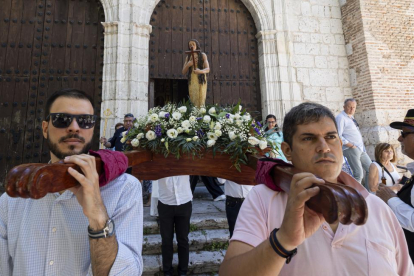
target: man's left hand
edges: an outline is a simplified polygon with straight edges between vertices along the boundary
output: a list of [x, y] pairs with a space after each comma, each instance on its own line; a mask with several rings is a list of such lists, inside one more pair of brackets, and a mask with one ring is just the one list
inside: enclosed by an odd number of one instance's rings
[[382, 184], [380, 184], [376, 193], [377, 196], [380, 197], [387, 205], [388, 200], [393, 197], [397, 197], [397, 195], [388, 187]]
[[64, 163], [73, 163], [79, 166], [84, 174], [82, 174], [71, 168], [68, 169], [69, 174], [73, 176], [79, 183], [79, 185], [70, 189], [75, 195], [79, 203], [82, 207], [85, 215], [88, 219], [90, 228], [96, 230], [103, 229], [108, 218], [106, 208], [102, 200], [99, 187], [99, 176], [96, 169], [95, 157], [85, 154], [80, 155], [75, 155], [69, 156], [64, 159]]

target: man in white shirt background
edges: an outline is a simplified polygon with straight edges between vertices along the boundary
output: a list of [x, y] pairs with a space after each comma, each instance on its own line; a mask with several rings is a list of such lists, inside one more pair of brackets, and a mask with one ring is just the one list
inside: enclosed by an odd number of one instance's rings
[[[406, 165], [412, 174], [411, 178], [405, 182], [403, 188], [399, 191], [397, 195], [388, 187], [380, 185], [379, 189], [376, 194], [378, 196], [388, 204], [395, 214], [404, 231], [408, 246], [411, 259], [414, 261], [414, 183], [414, 163], [410, 163]], [[394, 122], [390, 124], [391, 127], [397, 129], [402, 129], [401, 134], [398, 139], [401, 144], [401, 152], [414, 160], [414, 108], [408, 111], [403, 122]]]
[[190, 220], [192, 212], [192, 201], [193, 197], [190, 185], [189, 176], [185, 175], [183, 176], [176, 176], [163, 178], [158, 181], [159, 190], [158, 207], [160, 230], [162, 241], [162, 263], [164, 275], [173, 275], [173, 269], [172, 265], [173, 257], [173, 244], [174, 230], [175, 230], [178, 249], [178, 275], [186, 275], [187, 273], [189, 260], [189, 243], [188, 236], [190, 228]]
[[[371, 163], [371, 160], [366, 152], [363, 140], [359, 128], [358, 124], [354, 117], [355, 112], [357, 104], [355, 99], [346, 99], [344, 103], [344, 109], [341, 113], [336, 116], [336, 121], [338, 129], [338, 133], [341, 139], [343, 144], [342, 148], [343, 150], [343, 154], [347, 159], [352, 170], [354, 178], [361, 183], [364, 176], [364, 170], [366, 174], [369, 172], [369, 167]], [[369, 178], [365, 177], [365, 181], [364, 186], [368, 189], [369, 186], [367, 182]]]

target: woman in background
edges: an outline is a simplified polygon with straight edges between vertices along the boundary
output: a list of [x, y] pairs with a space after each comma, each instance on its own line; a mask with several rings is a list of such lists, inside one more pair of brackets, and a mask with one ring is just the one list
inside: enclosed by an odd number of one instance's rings
[[279, 127], [275, 116], [271, 114], [270, 114], [266, 117], [266, 121], [265, 136], [271, 144], [272, 150], [271, 158], [272, 157], [273, 157], [281, 159], [286, 162], [288, 162], [281, 149], [281, 144], [283, 141], [283, 134]]

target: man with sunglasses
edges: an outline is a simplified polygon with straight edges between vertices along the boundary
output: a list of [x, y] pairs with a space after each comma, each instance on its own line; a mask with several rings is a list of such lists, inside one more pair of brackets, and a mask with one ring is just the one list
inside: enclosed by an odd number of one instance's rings
[[[350, 166], [352, 170], [354, 178], [360, 183], [364, 177], [364, 171], [369, 173], [369, 167], [371, 163], [371, 160], [366, 152], [362, 136], [360, 132], [358, 124], [354, 117], [356, 109], [356, 103], [355, 99], [350, 98], [345, 100], [344, 105], [344, 109], [341, 113], [336, 116], [336, 121], [338, 128], [338, 133], [341, 139], [343, 144], [342, 148], [343, 150], [343, 154], [347, 159]], [[365, 186], [368, 190], [368, 179], [369, 178], [365, 177]]]
[[134, 118], [134, 114], [129, 113], [124, 116], [124, 118], [123, 127], [122, 127], [115, 131], [113, 137], [108, 140], [104, 137], [101, 137], [100, 142], [107, 148], [111, 148], [115, 147], [116, 152], [117, 151], [123, 151], [125, 143], [121, 142], [122, 137], [122, 133], [129, 130], [133, 125]]
[[[376, 193], [383, 201], [389, 205], [394, 212], [404, 231], [408, 246], [411, 259], [414, 263], [414, 183], [414, 171], [412, 168], [414, 164], [411, 163], [406, 165], [410, 170], [412, 174], [411, 178], [407, 180], [401, 190], [396, 194], [389, 188], [383, 185], [380, 185], [379, 189]], [[389, 125], [393, 128], [402, 130], [398, 140], [401, 144], [401, 152], [409, 157], [409, 158], [414, 159], [414, 109], [409, 109], [403, 122], [394, 122]]]
[[5, 194], [0, 199], [0, 275], [141, 275], [143, 268], [141, 252], [142, 248], [143, 215], [140, 182], [131, 175], [122, 174], [102, 187], [99, 186], [99, 176], [96, 170], [95, 157], [86, 154], [91, 147], [95, 123], [97, 118], [94, 114], [94, 107], [92, 99], [82, 91], [74, 89], [66, 89], [53, 93], [47, 101], [45, 111], [47, 116], [42, 124], [43, 134], [49, 146], [52, 164], [61, 160], [66, 163], [74, 163], [80, 167], [82, 174], [70, 168], [67, 172], [79, 182], [78, 186], [56, 193], [50, 193], [39, 200], [19, 198], [12, 198]]

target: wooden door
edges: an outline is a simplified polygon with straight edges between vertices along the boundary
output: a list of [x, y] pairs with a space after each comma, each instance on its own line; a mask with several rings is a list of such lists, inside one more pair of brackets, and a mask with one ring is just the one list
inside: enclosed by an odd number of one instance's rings
[[[3, 183], [8, 170], [14, 166], [23, 163], [47, 162], [50, 158], [47, 144], [43, 138], [41, 125], [45, 115], [44, 110], [46, 101], [49, 95], [58, 89], [71, 87], [84, 90], [93, 97], [96, 107], [95, 114], [100, 114], [104, 37], [101, 22], [105, 21], [103, 8], [98, 0], [85, 1], [79, 0], [0, 0], [0, 138], [3, 144], [0, 148], [0, 183]], [[98, 148], [99, 124], [95, 127], [94, 148]]]
[[149, 49], [149, 77], [154, 80], [161, 79], [188, 79], [181, 73], [185, 56], [184, 52], [188, 50], [188, 41], [193, 37], [200, 42], [202, 50], [208, 55], [211, 71], [208, 77], [207, 103], [230, 104], [237, 103], [240, 99], [243, 105], [260, 117], [261, 111], [261, 106], [259, 86], [259, 70], [256, 31], [254, 22], [248, 10], [240, 0], [162, 0], [157, 5], [149, 21], [153, 28], [151, 35]]

